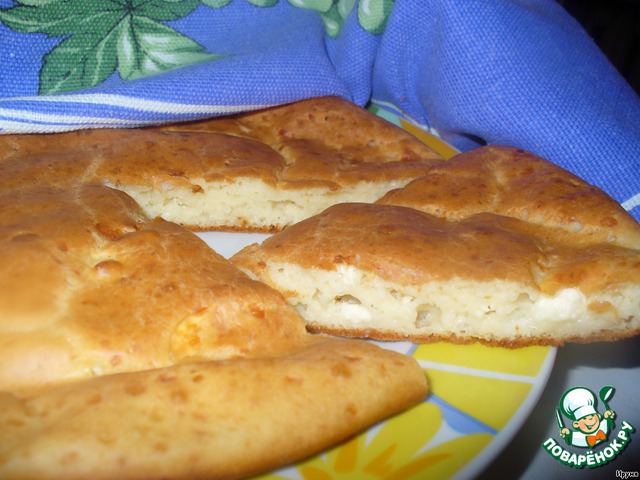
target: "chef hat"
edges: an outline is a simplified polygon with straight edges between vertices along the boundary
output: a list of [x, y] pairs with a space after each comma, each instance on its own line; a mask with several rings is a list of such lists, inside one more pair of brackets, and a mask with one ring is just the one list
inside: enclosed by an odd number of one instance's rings
[[588, 415], [593, 415], [597, 413], [595, 408], [596, 402], [596, 397], [594, 393], [587, 389], [582, 387], [576, 387], [566, 391], [561, 401], [561, 406], [566, 416], [578, 420]]

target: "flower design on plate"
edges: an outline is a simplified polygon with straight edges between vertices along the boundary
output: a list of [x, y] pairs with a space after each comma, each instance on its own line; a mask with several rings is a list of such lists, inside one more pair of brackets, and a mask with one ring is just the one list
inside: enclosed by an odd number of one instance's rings
[[[341, 445], [283, 472], [277, 472], [260, 477], [261, 480], [282, 480], [296, 478], [307, 480], [345, 480], [349, 479], [368, 480], [407, 480], [425, 478], [425, 474], [438, 478], [450, 475], [461, 468], [492, 439], [492, 435], [481, 433], [466, 435], [462, 433], [451, 435], [451, 427], [446, 424], [439, 406], [430, 402], [423, 402], [405, 413], [398, 415]], [[437, 439], [442, 432], [446, 432], [442, 442]]]

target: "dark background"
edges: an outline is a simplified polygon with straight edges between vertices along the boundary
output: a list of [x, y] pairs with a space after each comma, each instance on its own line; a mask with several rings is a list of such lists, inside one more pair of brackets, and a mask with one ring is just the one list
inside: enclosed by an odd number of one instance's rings
[[640, 0], [557, 0], [574, 18], [580, 22], [596, 43], [636, 92], [640, 95]]

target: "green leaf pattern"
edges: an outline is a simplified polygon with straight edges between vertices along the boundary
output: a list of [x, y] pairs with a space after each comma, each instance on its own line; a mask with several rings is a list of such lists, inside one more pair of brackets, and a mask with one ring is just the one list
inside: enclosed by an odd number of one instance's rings
[[[39, 94], [53, 94], [87, 88], [101, 84], [116, 72], [125, 80], [132, 80], [158, 74], [188, 65], [218, 59], [221, 55], [208, 52], [200, 44], [164, 23], [190, 15], [201, 4], [211, 8], [223, 8], [234, 0], [16, 0], [16, 5], [0, 11], [0, 21], [13, 30], [25, 34], [44, 34], [52, 38], [61, 38], [60, 43], [44, 56], [39, 79]], [[323, 20], [327, 34], [334, 38], [338, 36], [345, 21], [356, 5], [356, 0], [287, 0], [292, 6], [317, 12]], [[395, 0], [361, 0], [357, 9], [357, 18], [362, 28], [373, 35], [383, 33]], [[272, 7], [280, 0], [243, 0], [256, 7]]]

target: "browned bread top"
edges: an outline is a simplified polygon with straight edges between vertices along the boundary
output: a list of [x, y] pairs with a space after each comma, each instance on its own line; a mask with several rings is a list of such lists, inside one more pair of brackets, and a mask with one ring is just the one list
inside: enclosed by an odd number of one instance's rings
[[378, 203], [408, 206], [448, 220], [456, 220], [485, 212], [516, 218], [525, 222], [561, 230], [569, 234], [572, 242], [609, 243], [640, 249], [640, 227], [633, 217], [603, 191], [554, 164], [527, 151], [505, 146], [487, 146], [457, 155], [445, 164], [432, 168], [429, 173], [406, 186], [388, 193]]
[[115, 184], [159, 186], [165, 184], [194, 185], [193, 179], [234, 183], [240, 178], [258, 179], [275, 188], [296, 190], [317, 187], [341, 189], [361, 181], [372, 182], [414, 178], [426, 172], [432, 164], [442, 162], [442, 157], [411, 135], [367, 111], [341, 99], [326, 97], [235, 116], [201, 121], [196, 123], [141, 129], [87, 130], [56, 134], [0, 136], [0, 167], [4, 180], [12, 182], [17, 168], [33, 180], [45, 178], [64, 182], [86, 177]]
[[433, 280], [443, 281], [461, 279], [483, 282], [495, 280], [510, 280], [551, 294], [562, 288], [579, 287], [588, 292], [605, 289], [613, 283], [640, 282], [640, 251], [603, 243], [588, 245], [579, 240], [574, 244], [556, 241], [555, 231], [515, 219], [489, 213], [478, 214], [458, 220], [445, 220], [411, 208], [393, 205], [348, 203], [336, 205], [267, 239], [259, 246], [250, 247], [231, 258], [236, 265], [258, 272], [266, 267], [265, 261], [297, 264], [305, 268], [333, 270], [339, 265], [351, 265], [401, 284], [416, 285]]

